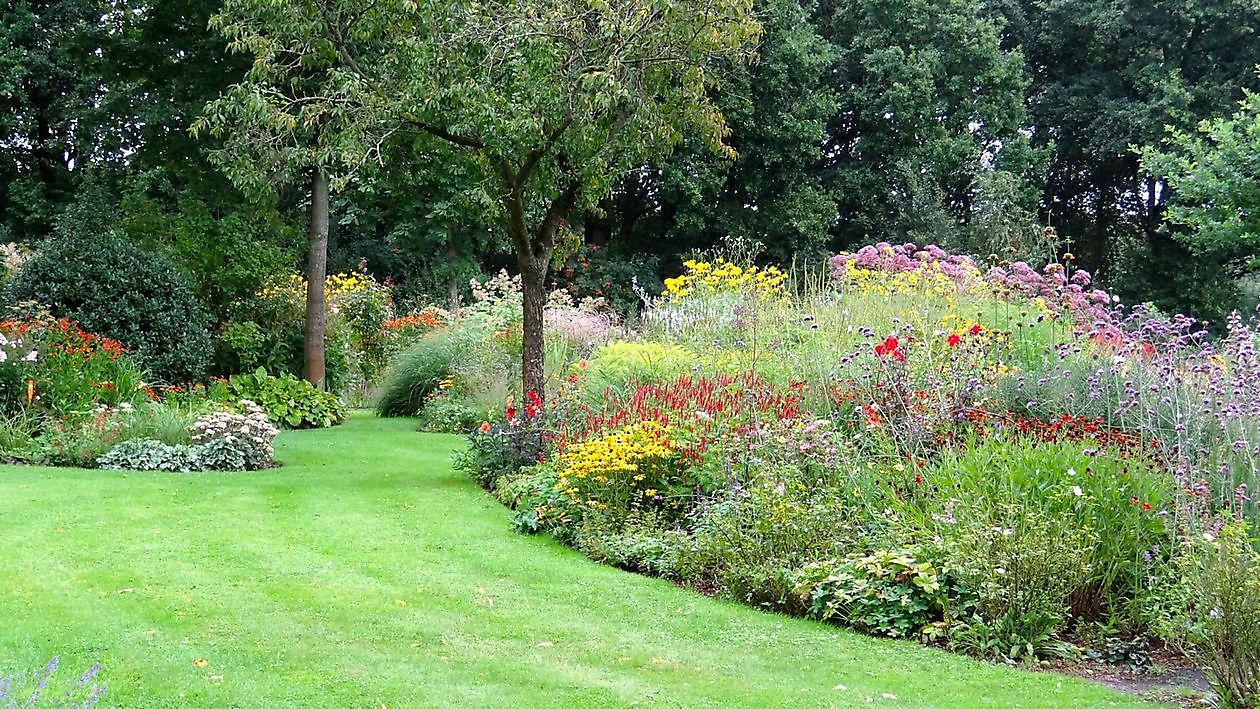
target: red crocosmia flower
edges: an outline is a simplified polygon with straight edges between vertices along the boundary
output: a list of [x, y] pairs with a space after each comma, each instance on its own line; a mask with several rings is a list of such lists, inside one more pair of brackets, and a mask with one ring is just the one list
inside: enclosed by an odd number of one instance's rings
[[974, 336], [980, 334], [984, 329], [978, 324], [971, 327], [968, 331], [969, 334]]
[[1139, 498], [1135, 497], [1131, 497], [1130, 501], [1132, 505], [1136, 505], [1140, 504], [1140, 502]]
[[954, 347], [961, 342], [961, 338], [957, 334], [951, 333], [946, 339], [946, 343], [948, 347]]
[[488, 434], [491, 428], [490, 424], [487, 422], [483, 422], [479, 429], [482, 434]]
[[515, 419], [517, 411], [515, 407], [511, 405], [508, 405], [505, 410], [506, 418], [510, 420]]
[[1143, 511], [1152, 511], [1152, 506], [1148, 503], [1143, 503], [1142, 506]]

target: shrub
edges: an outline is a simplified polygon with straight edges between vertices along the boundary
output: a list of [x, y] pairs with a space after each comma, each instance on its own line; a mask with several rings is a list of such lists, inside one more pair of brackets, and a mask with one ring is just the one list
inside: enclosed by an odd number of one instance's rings
[[572, 508], [584, 508], [618, 519], [631, 509], [667, 505], [678, 508], [677, 498], [690, 492], [677, 475], [676, 452], [667, 428], [655, 422], [645, 421], [616, 430], [594, 439], [572, 443], [558, 454], [556, 488]]
[[454, 365], [476, 346], [481, 329], [462, 324], [430, 333], [404, 350], [395, 358], [382, 377], [375, 408], [379, 416], [416, 416], [424, 407], [429, 397], [439, 386], [440, 382], [450, 376]]
[[822, 563], [805, 570], [802, 575], [820, 577], [806, 583], [801, 590], [809, 598], [809, 615], [820, 620], [833, 620], [869, 633], [900, 638], [942, 635], [948, 602], [940, 572], [931, 562], [923, 559], [913, 550], [898, 550], [851, 556], [838, 563]]
[[690, 516], [691, 535], [677, 554], [677, 573], [682, 579], [706, 586], [717, 585], [731, 597], [746, 602], [803, 613], [806, 607], [798, 596], [798, 570], [811, 564], [867, 548], [866, 529], [850, 497], [851, 491], [836, 487], [815, 485], [792, 472], [784, 471], [780, 476], [762, 478], [743, 486], [735, 486], [718, 494], [695, 509]]
[[[1101, 449], [1099, 441], [1027, 441], [1017, 431], [1002, 434], [1001, 438], [967, 444], [963, 450], [949, 450], [932, 466], [918, 473], [919, 484], [908, 484], [910, 503], [902, 508], [923, 525], [945, 536], [979, 534], [987, 527], [1021, 529], [1022, 520], [1055, 520], [1056, 535], [1072, 535], [1079, 529], [1095, 541], [1076, 551], [1091, 571], [1073, 591], [1075, 610], [1082, 615], [1121, 611], [1125, 601], [1142, 593], [1146, 575], [1144, 558], [1167, 543], [1168, 534], [1162, 513], [1170, 511], [1173, 495], [1171, 476], [1143, 455]], [[964, 532], [951, 532], [951, 525], [940, 522], [951, 519], [980, 527]], [[1074, 435], [1071, 427], [1054, 429], [1064, 435]], [[1050, 435], [1050, 427], [1035, 429]], [[1105, 430], [1091, 435], [1106, 436]]]
[[1205, 673], [1223, 706], [1242, 709], [1260, 706], [1260, 554], [1243, 523], [1228, 523], [1216, 535], [1208, 533], [1188, 541], [1177, 566], [1182, 580], [1180, 606], [1184, 612], [1165, 630], [1187, 653]]
[[7, 284], [6, 292], [9, 302], [34, 302], [49, 308], [56, 315], [78, 321], [87, 330], [111, 338], [136, 351], [139, 364], [153, 375], [169, 381], [201, 380], [206, 374], [212, 351], [206, 316], [189, 284], [167, 260], [149, 253], [110, 233], [89, 238], [65, 236], [53, 240]]
[[454, 467], [467, 473], [483, 488], [493, 490], [498, 479], [503, 476], [512, 476], [524, 468], [535, 464], [548, 450], [543, 428], [536, 425], [510, 425], [506, 423], [484, 424], [468, 436], [468, 446], [454, 457]]
[[[240, 469], [253, 470], [272, 466], [274, 452], [272, 442], [279, 431], [270, 422], [268, 414], [256, 403], [250, 400], [240, 400], [243, 413], [216, 412], [200, 417], [192, 426], [191, 439], [209, 469]], [[230, 463], [233, 467], [221, 467]]]
[[122, 425], [112, 409], [106, 406], [99, 406], [87, 415], [78, 415], [57, 421], [43, 430], [32, 452], [32, 461], [44, 465], [78, 467], [94, 467], [98, 459], [122, 440], [121, 433]]
[[[305, 316], [306, 281], [296, 273], [273, 280], [272, 284], [250, 297], [233, 303], [233, 319], [222, 327], [217, 340], [216, 358], [220, 373], [237, 373], [261, 367], [270, 372], [300, 377], [304, 372]], [[337, 311], [336, 304], [355, 289], [366, 287], [368, 280], [334, 273], [326, 279], [326, 294], [328, 309], [325, 326], [325, 384], [330, 391], [341, 391], [349, 375], [351, 352], [351, 334], [345, 318]]]
[[1100, 541], [1096, 535], [1070, 518], [1057, 517], [1005, 504], [993, 509], [953, 512], [956, 516], [942, 532], [948, 572], [976, 594], [974, 618], [962, 618], [962, 625], [953, 629], [951, 636], [957, 646], [975, 654], [1002, 659], [1032, 661], [1039, 656], [1067, 654], [1071, 650], [1051, 639], [1067, 618], [1069, 598], [1086, 585], [1091, 577], [1090, 550]]
[[347, 414], [346, 407], [336, 395], [318, 389], [309, 383], [286, 373], [275, 377], [261, 368], [251, 373], [235, 375], [230, 378], [228, 389], [234, 398], [255, 402], [270, 419], [280, 426], [291, 429], [332, 427], [343, 422]]

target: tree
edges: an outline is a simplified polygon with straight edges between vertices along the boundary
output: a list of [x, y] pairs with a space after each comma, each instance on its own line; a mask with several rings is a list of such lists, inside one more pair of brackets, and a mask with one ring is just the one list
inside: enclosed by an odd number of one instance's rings
[[731, 130], [727, 143], [739, 153], [734, 160], [716, 155], [694, 140], [685, 141], [666, 163], [629, 173], [615, 188], [611, 205], [617, 242], [640, 253], [646, 243], [655, 250], [676, 253], [705, 248], [729, 235], [750, 238], [766, 246], [767, 255], [784, 263], [795, 255], [820, 253], [836, 220], [836, 199], [823, 185], [822, 164], [826, 122], [835, 110], [836, 94], [825, 84], [835, 52], [819, 34], [811, 16], [815, 3], [795, 0], [758, 0], [755, 9], [765, 31], [757, 63], [744, 67], [732, 66], [715, 99]]
[[[713, 150], [731, 153], [722, 142], [726, 124], [707, 92], [717, 82], [720, 65], [747, 60], [761, 30], [751, 16], [751, 0], [623, 0], [618, 2], [563, 0], [523, 3], [510, 0], [422, 2], [411, 0], [324, 0], [297, 4], [284, 0], [229, 0], [214, 22], [236, 48], [253, 55], [255, 72], [270, 79], [264, 106], [274, 126], [296, 126], [327, 118], [353, 126], [325, 144], [348, 169], [380, 155], [382, 146], [398, 131], [421, 132], [450, 149], [470, 153], [481, 171], [483, 208], [504, 228], [516, 254], [524, 291], [522, 389], [543, 395], [543, 326], [544, 282], [561, 221], [578, 205], [594, 206], [624, 169], [666, 156], [684, 134], [698, 133]], [[309, 91], [291, 91], [289, 82], [309, 76], [312, 65], [329, 68]]]
[[[1001, 47], [1002, 22], [978, 0], [822, 0], [818, 13], [820, 31], [834, 49], [835, 59], [826, 76], [837, 97], [824, 145], [826, 185], [838, 196], [838, 220], [834, 233], [841, 245], [857, 244], [872, 237], [940, 239], [970, 222], [975, 212], [986, 172], [1001, 171], [1015, 175], [1020, 185], [1037, 185], [1038, 161], [1021, 129], [1026, 128], [1024, 59], [1018, 50]], [[1025, 199], [1035, 205], [1035, 189]]]
[[[1157, 145], [1167, 124], [1187, 131], [1199, 121], [1230, 112], [1241, 95], [1239, 87], [1260, 88], [1254, 69], [1260, 58], [1256, 32], [1260, 25], [1260, 6], [1252, 0], [988, 0], [1009, 19], [1003, 42], [1024, 52], [1030, 76], [1028, 107], [1033, 144], [1052, 149], [1041, 209], [1061, 234], [1069, 238], [1081, 265], [1094, 271], [1129, 299], [1154, 300], [1168, 308], [1186, 308], [1188, 296], [1198, 285], [1212, 283], [1212, 265], [1199, 269], [1194, 255], [1162, 228], [1165, 184], [1142, 171], [1132, 146]], [[1117, 262], [1117, 251], [1132, 249], [1135, 256]], [[1141, 270], [1134, 273], [1119, 272], [1126, 262]]]
[[290, 181], [302, 173], [309, 183], [309, 225], [307, 252], [303, 375], [312, 385], [323, 387], [326, 373], [325, 344], [327, 307], [325, 289], [329, 232], [330, 168], [342, 157], [343, 140], [353, 141], [362, 128], [336, 107], [313, 111], [308, 108], [319, 105], [332, 65], [328, 53], [311, 52], [311, 47], [295, 46], [269, 57], [271, 63], [254, 62], [244, 80], [207, 105], [190, 129], [193, 135], [207, 134], [224, 142], [211, 154], [236, 185], [256, 197], [271, 193], [276, 183]]
[[1193, 132], [1170, 128], [1163, 147], [1147, 146], [1140, 151], [1141, 169], [1163, 181], [1170, 194], [1162, 197], [1166, 204], [1164, 219], [1173, 229], [1174, 236], [1194, 252], [1213, 259], [1239, 275], [1248, 271], [1260, 270], [1260, 187], [1260, 93], [1245, 90], [1237, 112], [1228, 116], [1201, 121]]
[[18, 239], [39, 239], [51, 233], [57, 209], [74, 196], [78, 178], [97, 156], [101, 136], [99, 107], [105, 86], [97, 53], [108, 39], [102, 16], [107, 10], [104, 0], [18, 0], [9, 2], [0, 17], [0, 83], [0, 233], [10, 231]]

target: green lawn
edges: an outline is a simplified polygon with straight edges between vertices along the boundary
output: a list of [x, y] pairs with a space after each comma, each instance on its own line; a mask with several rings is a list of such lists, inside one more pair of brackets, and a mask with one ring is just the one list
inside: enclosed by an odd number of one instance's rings
[[1075, 679], [993, 666], [904, 643], [872, 639], [816, 623], [768, 614], [599, 565], [544, 538], [511, 533], [509, 513], [448, 465], [456, 437], [416, 434], [407, 420], [380, 421], [361, 414], [337, 429], [283, 434], [277, 445], [282, 469], [256, 473], [186, 475], [0, 467], [0, 670], [40, 666], [54, 653], [76, 673], [100, 659], [109, 706], [374, 706], [710, 706], [791, 707], [863, 705], [938, 706], [1129, 706], [1134, 699]]

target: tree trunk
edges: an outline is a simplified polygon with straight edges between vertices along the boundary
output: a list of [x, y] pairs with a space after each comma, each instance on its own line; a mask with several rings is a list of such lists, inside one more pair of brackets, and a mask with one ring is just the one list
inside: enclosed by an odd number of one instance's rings
[[325, 357], [326, 296], [325, 289], [329, 224], [329, 190], [327, 177], [322, 168], [316, 168], [312, 177], [310, 227], [308, 251], [305, 334], [304, 346], [305, 378], [316, 387], [323, 388], [326, 374]]
[[521, 273], [523, 309], [522, 342], [522, 392], [525, 401], [529, 401], [529, 392], [534, 391], [540, 399], [545, 399], [544, 340], [544, 306], [546, 298], [545, 287], [548, 260], [526, 254], [518, 256], [518, 263]]

